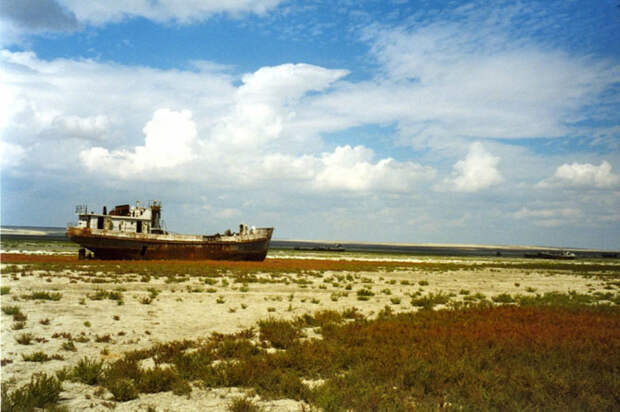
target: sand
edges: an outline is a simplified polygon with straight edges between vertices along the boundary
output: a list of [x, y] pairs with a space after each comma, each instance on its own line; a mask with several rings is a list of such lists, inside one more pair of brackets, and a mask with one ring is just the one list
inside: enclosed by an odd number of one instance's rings
[[[395, 311], [413, 311], [409, 295], [421, 289], [424, 294], [441, 291], [456, 294], [455, 300], [463, 299], [459, 291], [466, 290], [471, 294], [482, 293], [489, 297], [503, 293], [526, 294], [575, 291], [581, 293], [604, 292], [605, 283], [595, 278], [587, 278], [560, 271], [497, 269], [476, 270], [470, 266], [471, 260], [457, 271], [429, 272], [409, 270], [353, 272], [325, 270], [321, 277], [291, 272], [278, 279], [280, 283], [249, 283], [247, 292], [240, 290], [241, 284], [233, 282], [233, 277], [217, 278], [217, 285], [208, 285], [200, 278], [193, 278], [181, 283], [166, 283], [164, 278], [152, 279], [148, 282], [128, 281], [121, 275], [116, 283], [90, 283], [90, 278], [76, 279], [76, 272], [66, 271], [61, 273], [35, 272], [28, 276], [2, 273], [2, 287], [10, 287], [10, 293], [2, 296], [2, 307], [17, 305], [28, 318], [23, 330], [12, 330], [13, 321], [9, 315], [2, 313], [2, 359], [13, 360], [2, 368], [2, 383], [19, 385], [28, 382], [34, 372], [53, 373], [64, 366], [71, 366], [84, 356], [113, 361], [127, 351], [149, 347], [159, 342], [206, 337], [213, 332], [230, 333], [254, 326], [258, 320], [272, 316], [287, 319], [324, 309], [340, 310], [356, 306], [363, 314], [373, 316], [388, 304]], [[149, 405], [159, 410], [224, 410], [231, 399], [244, 395], [248, 391], [238, 388], [203, 389], [195, 386], [189, 398], [168, 393], [141, 395], [138, 399], [123, 403], [112, 402], [109, 392], [100, 397], [94, 394], [96, 388], [77, 383], [63, 382], [62, 404], [73, 410], [106, 410], [114, 404], [117, 410], [146, 409]], [[291, 400], [263, 401], [256, 397], [256, 402], [267, 410], [300, 410], [303, 405]], [[64, 360], [54, 360], [42, 363], [23, 361], [22, 355], [39, 351], [64, 356]], [[77, 352], [63, 351], [61, 346], [66, 340], [52, 335], [70, 333], [74, 338], [83, 335], [90, 339], [84, 343], [76, 342]], [[59, 301], [27, 300], [20, 297], [33, 291], [59, 292], [63, 296]], [[99, 290], [111, 291], [123, 287], [123, 306], [111, 299], [95, 300], [89, 299]], [[367, 301], [358, 301], [355, 292], [364, 286], [370, 286], [376, 295]], [[42, 340], [28, 345], [18, 344], [15, 338], [23, 333], [30, 333]], [[355, 277], [352, 282], [342, 281], [335, 287], [325, 280], [348, 275]], [[151, 295], [148, 289], [155, 289], [160, 292], [149, 305], [142, 302]], [[305, 288], [293, 281], [301, 278], [312, 282]], [[111, 342], [96, 343], [95, 338], [110, 335]], [[273, 278], [269, 273], [259, 275], [267, 280]], [[402, 299], [399, 305], [390, 300], [396, 297]], [[216, 288], [215, 293], [208, 293], [207, 288]], [[40, 324], [44, 319], [49, 319], [49, 325]], [[429, 282], [427, 286], [420, 286], [419, 281]], [[288, 284], [281, 283], [284, 278], [289, 278]], [[350, 283], [351, 291], [343, 288]]]

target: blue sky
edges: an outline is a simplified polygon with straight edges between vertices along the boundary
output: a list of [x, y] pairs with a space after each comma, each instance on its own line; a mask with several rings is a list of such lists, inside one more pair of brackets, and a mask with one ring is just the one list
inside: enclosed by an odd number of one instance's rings
[[277, 238], [338, 240], [547, 245], [620, 249], [620, 7], [613, 1], [522, 1], [518, 2], [422, 1], [285, 1], [281, 0], [88, 2], [76, 0], [5, 0], [0, 6], [0, 127], [2, 170], [2, 224], [62, 226], [73, 219], [73, 205], [84, 202], [94, 207], [152, 199], [162, 199], [167, 229], [180, 232], [218, 232], [241, 223], [275, 226]]

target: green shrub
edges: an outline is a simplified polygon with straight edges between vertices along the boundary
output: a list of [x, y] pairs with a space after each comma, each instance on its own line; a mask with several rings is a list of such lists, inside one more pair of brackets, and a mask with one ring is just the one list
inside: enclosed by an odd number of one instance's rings
[[251, 399], [238, 397], [230, 401], [227, 405], [227, 410], [230, 412], [258, 412], [262, 410], [255, 404]]
[[430, 293], [427, 295], [412, 298], [411, 303], [414, 306], [421, 307], [425, 309], [431, 309], [435, 306], [439, 304], [446, 304], [450, 299], [449, 295], [445, 294], [441, 292], [436, 293], [438, 294]]
[[294, 343], [296, 342], [299, 336], [299, 330], [293, 326], [290, 322], [282, 320], [278, 320], [271, 318], [265, 320], [259, 321], [258, 325], [259, 327], [260, 339], [271, 343], [274, 348], [282, 349], [290, 347]]
[[138, 391], [135, 386], [134, 382], [130, 379], [125, 378], [121, 378], [110, 382], [106, 385], [107, 389], [113, 394], [114, 400], [120, 402], [124, 402], [138, 398]]
[[510, 294], [504, 293], [500, 294], [492, 297], [492, 301], [496, 303], [514, 303], [515, 301]]
[[56, 292], [57, 293], [45, 291], [35, 291], [28, 295], [23, 295], [20, 297], [24, 299], [37, 300], [48, 300], [57, 301], [61, 299], [63, 294]]
[[62, 388], [61, 382], [55, 377], [44, 374], [36, 374], [32, 376], [30, 383], [24, 385], [10, 393], [9, 392], [6, 384], [2, 384], [1, 407], [2, 412], [9, 411], [30, 411], [36, 408], [43, 408], [50, 407], [58, 402]]
[[79, 360], [77, 364], [73, 369], [71, 375], [71, 380], [83, 383], [89, 385], [93, 385], [101, 382], [103, 371], [103, 361], [99, 361], [91, 359], [85, 357]]
[[14, 330], [21, 330], [25, 328], [26, 323], [22, 321], [21, 322], [17, 322], [13, 323], [12, 328]]
[[26, 354], [22, 354], [22, 357], [24, 361], [31, 362], [46, 362], [50, 360], [51, 358], [45, 353], [41, 351], [37, 351], [39, 352], [35, 352], [28, 355]]
[[24, 345], [29, 345], [34, 338], [34, 335], [30, 333], [23, 333], [17, 337], [16, 338], [17, 343]]

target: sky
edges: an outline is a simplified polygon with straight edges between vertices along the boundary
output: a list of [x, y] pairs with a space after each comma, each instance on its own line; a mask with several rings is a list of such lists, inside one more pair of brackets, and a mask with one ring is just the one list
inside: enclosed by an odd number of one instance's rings
[[109, 0], [101, 3], [76, 0], [1, 0], [0, 5], [0, 153], [2, 225], [63, 226], [75, 220], [75, 204], [86, 204], [92, 209], [155, 199], [162, 201], [166, 229], [181, 233], [214, 233], [243, 224], [275, 227], [276, 239], [560, 246], [620, 250], [620, 4], [611, 0], [561, 1], [251, 0]]

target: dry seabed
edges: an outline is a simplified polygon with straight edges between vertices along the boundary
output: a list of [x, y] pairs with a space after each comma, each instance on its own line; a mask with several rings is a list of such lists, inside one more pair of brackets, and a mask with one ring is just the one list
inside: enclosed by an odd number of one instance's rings
[[[595, 268], [585, 273], [545, 264], [520, 265], [519, 261], [502, 260], [467, 263], [433, 267], [433, 259], [427, 259], [424, 266], [416, 266], [416, 262], [387, 266], [348, 266], [344, 269], [336, 263], [322, 262], [316, 270], [306, 262], [304, 269], [262, 270], [258, 267], [251, 270], [205, 265], [201, 268], [181, 265], [172, 269], [150, 272], [156, 266], [147, 266], [137, 274], [135, 263], [126, 274], [122, 265], [98, 266], [81, 266], [76, 263], [2, 263], [2, 385], [15, 388], [29, 382], [33, 374], [43, 372], [51, 375], [64, 367], [71, 367], [85, 357], [111, 362], [120, 359], [128, 351], [149, 348], [158, 343], [205, 338], [214, 333], [231, 334], [256, 326], [257, 322], [267, 318], [291, 319], [325, 309], [340, 311], [354, 307], [363, 315], [372, 317], [387, 306], [394, 312], [413, 311], [429, 302], [425, 298], [440, 296], [437, 308], [456, 302], [496, 301], [509, 303], [512, 295], [532, 296], [555, 292], [595, 296], [617, 302], [617, 266], [605, 266], [606, 272], [616, 272], [615, 276], [599, 276]], [[59, 404], [71, 410], [106, 410], [113, 407], [119, 410], [155, 409], [162, 410], [226, 410], [233, 399], [247, 396], [265, 410], [300, 410], [305, 403], [291, 400], [263, 400], [247, 388], [204, 388], [196, 384], [190, 394], [181, 396], [168, 392], [141, 394], [139, 398], [125, 402], [115, 402], [110, 392], [80, 383], [65, 381]], [[43, 361], [26, 360], [35, 353], [42, 353], [53, 359]], [[15, 310], [23, 316], [15, 317]]]

